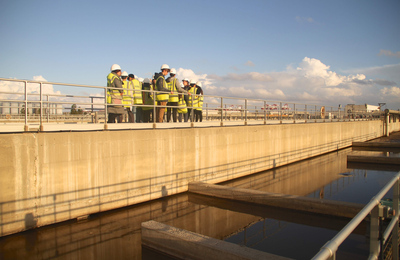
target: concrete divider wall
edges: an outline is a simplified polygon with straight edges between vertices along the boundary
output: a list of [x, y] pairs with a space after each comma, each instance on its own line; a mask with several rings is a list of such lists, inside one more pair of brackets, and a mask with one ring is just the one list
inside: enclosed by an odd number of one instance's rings
[[2, 236], [35, 227], [62, 221], [98, 212], [134, 204], [186, 191], [189, 181], [200, 181], [215, 183], [239, 177], [350, 146], [353, 141], [364, 141], [382, 136], [383, 126], [381, 121], [360, 121], [329, 123], [201, 128], [117, 131], [8, 134], [0, 135], [0, 157], [2, 161], [0, 168], [0, 231]]

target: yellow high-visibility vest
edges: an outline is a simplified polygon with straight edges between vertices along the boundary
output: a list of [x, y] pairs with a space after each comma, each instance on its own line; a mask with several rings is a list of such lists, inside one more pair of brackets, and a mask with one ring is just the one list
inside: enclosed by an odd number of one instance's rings
[[142, 105], [143, 104], [142, 93], [141, 88], [142, 90], [142, 85], [137, 79], [133, 79], [132, 81], [134, 89], [135, 89], [134, 94], [134, 104], [138, 105]]
[[112, 104], [112, 100], [111, 95], [116, 95], [116, 96], [120, 95], [120, 93], [119, 89], [109, 89], [113, 87], [113, 84], [114, 80], [120, 80], [119, 77], [112, 73], [109, 73], [107, 77], [107, 88], [108, 86], [107, 93], [107, 102], [108, 104]]
[[185, 102], [183, 95], [182, 98], [179, 100], [178, 105], [178, 110], [177, 108], [178, 113], [182, 114], [186, 114], [188, 112], [187, 107], [186, 100]]
[[[159, 92], [158, 94], [157, 92], [156, 99], [158, 101], [162, 101], [167, 102], [169, 99], [169, 93], [165, 93]], [[166, 88], [167, 88], [165, 79], [164, 77], [160, 75], [156, 80], [156, 85], [155, 85], [157, 89], [157, 82], [160, 80], [162, 80], [163, 84], [163, 87]]]
[[126, 105], [123, 107], [130, 107], [132, 104], [133, 88], [130, 81], [123, 81], [123, 97], [122, 104]]
[[167, 88], [174, 94], [171, 94], [170, 93], [169, 98], [168, 102], [178, 102], [179, 100], [179, 99], [176, 86], [176, 78], [174, 77], [173, 81], [171, 81], [167, 83]]

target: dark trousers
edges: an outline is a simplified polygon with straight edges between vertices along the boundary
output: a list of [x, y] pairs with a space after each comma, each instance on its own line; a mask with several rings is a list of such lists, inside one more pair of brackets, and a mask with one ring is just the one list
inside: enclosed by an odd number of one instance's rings
[[153, 109], [150, 109], [146, 110], [142, 110], [143, 112], [143, 122], [147, 123], [148, 122], [153, 122]]
[[143, 122], [143, 111], [142, 107], [136, 107], [136, 123], [140, 123]]
[[116, 118], [118, 123], [122, 123], [122, 116], [121, 114], [109, 113], [108, 115], [108, 119], [107, 123], [115, 123], [115, 120]]
[[198, 121], [202, 122], [202, 118], [203, 118], [202, 114], [202, 110], [195, 110], [195, 121], [198, 122]]
[[170, 122], [171, 117], [171, 113], [172, 111], [173, 122], [177, 122], [177, 116], [178, 102], [169, 102], [168, 101], [167, 106], [176, 106], [173, 108], [168, 107], [167, 110], [167, 122]]

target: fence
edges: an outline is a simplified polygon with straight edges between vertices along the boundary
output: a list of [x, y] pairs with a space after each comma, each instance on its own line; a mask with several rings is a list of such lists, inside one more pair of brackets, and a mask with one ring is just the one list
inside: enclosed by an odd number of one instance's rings
[[[2, 90], [7, 89], [11, 91], [0, 91], [0, 122], [5, 126], [0, 128], [0, 132], [17, 131], [91, 130], [114, 129], [155, 128], [162, 126], [153, 120], [156, 111], [160, 106], [154, 103], [147, 105], [129, 105], [136, 109], [141, 108], [151, 108], [152, 114], [150, 121], [140, 126], [136, 124], [116, 124], [112, 126], [107, 124], [108, 108], [111, 104], [107, 104], [107, 87], [47, 82], [43, 82], [0, 78], [0, 85], [3, 85]], [[337, 107], [321, 105], [296, 103], [256, 99], [203, 95], [204, 103], [202, 109], [203, 123], [196, 122], [192, 112], [186, 124], [181, 125], [175, 124], [161, 127], [183, 127], [264, 124], [301, 123], [380, 119], [384, 113], [380, 111], [370, 112], [366, 111], [345, 111], [340, 105]], [[158, 91], [148, 90], [141, 90], [142, 93], [149, 92], [154, 98]], [[189, 101], [188, 110], [195, 109]], [[85, 126], [75, 127], [71, 124], [85, 124]], [[54, 86], [61, 90], [54, 92]], [[167, 108], [177, 108], [172, 106], [163, 106]], [[133, 102], [134, 95], [130, 98]]]

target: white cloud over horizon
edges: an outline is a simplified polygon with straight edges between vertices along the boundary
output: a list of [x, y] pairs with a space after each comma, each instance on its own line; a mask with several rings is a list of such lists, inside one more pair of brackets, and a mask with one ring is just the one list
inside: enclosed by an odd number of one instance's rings
[[[366, 104], [376, 105], [380, 102], [385, 102], [393, 109], [400, 109], [400, 92], [399, 85], [400, 79], [397, 80], [397, 65], [388, 65], [379, 67], [371, 68], [358, 69], [347, 75], [330, 70], [330, 66], [317, 59], [305, 57], [296, 68], [288, 66], [286, 70], [279, 72], [267, 72], [231, 73], [224, 75], [212, 75], [204, 74], [198, 75], [190, 69], [178, 68], [178, 78], [184, 77], [193, 78], [202, 82], [205, 95], [210, 95], [247, 98], [262, 99], [281, 101], [319, 104], [336, 106], [340, 104], [344, 105], [349, 104]], [[374, 79], [366, 79], [372, 75], [377, 76], [381, 75], [395, 80], [382, 79], [381, 77]]]

